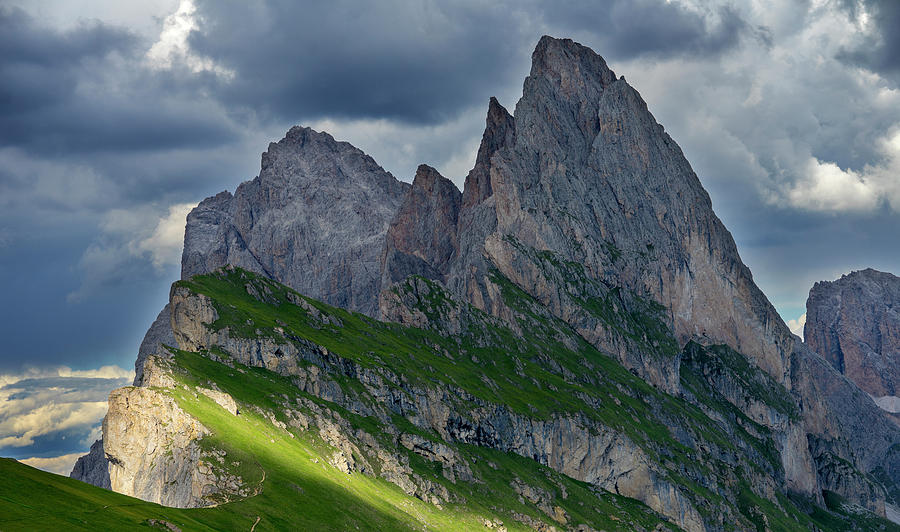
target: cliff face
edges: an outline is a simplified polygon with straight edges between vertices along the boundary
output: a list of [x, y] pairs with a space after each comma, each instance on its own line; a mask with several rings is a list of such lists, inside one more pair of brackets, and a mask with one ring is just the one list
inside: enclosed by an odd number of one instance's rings
[[[430, 166], [420, 166], [411, 186], [399, 183], [356, 148], [309, 129], [295, 128], [264, 154], [260, 176], [235, 190], [206, 199], [188, 216], [181, 280], [142, 344], [135, 387], [114, 395], [101, 449], [82, 462], [77, 478], [111, 480], [112, 485], [160, 502], [172, 492], [182, 505], [205, 505], [221, 472], [190, 473], [209, 463], [191, 446], [205, 438], [204, 421], [159, 403], [166, 397], [185, 397], [173, 376], [187, 353], [234, 367], [257, 367], [284, 376], [318, 409], [316, 422], [271, 421], [314, 424], [337, 451], [328, 461], [345, 472], [375, 472], [421, 500], [452, 502], [454, 490], [420, 472], [413, 476], [388, 444], [371, 445], [366, 427], [333, 415], [337, 409], [380, 422], [385, 434], [400, 434], [393, 443], [441, 462], [455, 481], [477, 466], [454, 458], [466, 454], [462, 444], [513, 453], [601, 490], [637, 499], [685, 530], [715, 530], [735, 521], [747, 526], [778, 508], [800, 524], [785, 496], [798, 493], [819, 504], [826, 489], [883, 516], [885, 501], [900, 496], [900, 433], [863, 392], [793, 337], [753, 280], [682, 151], [655, 120], [638, 94], [591, 50], [571, 41], [544, 37], [539, 43], [514, 116], [491, 98], [481, 146], [462, 193]], [[174, 441], [185, 452], [177, 459], [135, 446], [132, 431], [159, 445]], [[185, 440], [139, 418], [145, 408], [195, 435]], [[234, 414], [247, 407], [219, 397], [212, 382], [193, 389]], [[235, 478], [221, 498], [248, 493], [245, 482]], [[408, 438], [427, 438], [430, 451]], [[169, 390], [160, 398], [150, 388]], [[180, 354], [161, 347], [177, 344]]]
[[872, 396], [877, 398], [900, 395], [900, 278], [888, 273], [868, 269], [848, 274], [833, 282], [817, 282], [811, 290], [807, 302], [807, 320], [804, 331], [805, 342], [839, 371]]
[[[471, 260], [458, 261], [450, 277], [455, 290], [488, 312], [495, 305], [484, 287], [483, 271], [473, 275], [472, 265], [486, 256], [489, 263], [550, 307], [556, 315], [584, 330], [588, 341], [615, 352], [615, 347], [605, 340], [602, 321], [585, 314], [560, 285], [545, 279], [509, 238], [539, 251], [552, 250], [565, 260], [581, 264], [588, 278], [626, 289], [663, 304], [680, 344], [696, 337], [727, 344], [753, 358], [756, 364], [784, 385], [789, 383], [786, 360], [791, 348], [790, 334], [739, 258], [733, 239], [712, 211], [710, 200], [679, 148], [655, 120], [638, 93], [608, 68], [600, 56], [575, 42], [543, 37], [533, 55], [532, 69], [512, 118], [492, 102], [477, 164], [467, 180], [459, 233], [473, 233]], [[669, 369], [624, 361], [665, 389], [678, 389], [677, 361], [671, 361]]]

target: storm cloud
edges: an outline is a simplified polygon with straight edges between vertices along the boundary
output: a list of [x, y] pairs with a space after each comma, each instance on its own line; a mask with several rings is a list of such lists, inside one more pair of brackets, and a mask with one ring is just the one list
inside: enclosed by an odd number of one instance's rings
[[850, 13], [854, 21], [862, 26], [864, 32], [859, 42], [842, 50], [841, 57], [851, 63], [855, 63], [868, 69], [890, 77], [895, 84], [900, 83], [900, 27], [900, 4], [892, 0], [844, 0], [843, 5]]

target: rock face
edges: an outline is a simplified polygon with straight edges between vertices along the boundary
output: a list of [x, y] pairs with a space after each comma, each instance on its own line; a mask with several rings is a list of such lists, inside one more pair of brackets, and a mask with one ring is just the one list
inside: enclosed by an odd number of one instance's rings
[[[115, 390], [110, 394], [108, 412], [103, 422], [103, 441], [95, 443], [105, 454], [108, 488], [114, 491], [167, 506], [187, 508], [212, 506], [236, 498], [252, 495], [254, 490], [244, 485], [242, 479], [227, 471], [224, 451], [209, 447], [201, 448], [200, 442], [209, 432], [199, 421], [180, 408], [166, 390], [172, 391], [178, 384], [169, 376], [168, 363], [153, 354], [146, 359], [144, 385], [140, 387], [126, 387]], [[239, 415], [237, 405], [229, 395], [217, 390], [202, 388], [198, 389], [232, 414]], [[96, 473], [101, 467], [87, 468], [84, 470]], [[84, 479], [78, 476], [76, 467], [72, 477]]]
[[165, 345], [172, 346], [176, 345], [175, 338], [171, 328], [170, 305], [167, 303], [154, 321], [145, 335], [139, 348], [138, 355], [135, 364], [135, 374], [134, 385], [139, 387], [142, 383], [144, 371], [144, 363], [148, 356], [153, 355], [166, 356], [167, 352], [164, 347]]
[[107, 489], [111, 489], [109, 473], [109, 462], [104, 452], [103, 441], [98, 439], [92, 445], [88, 454], [79, 458], [76, 462], [70, 476], [96, 486]]
[[432, 279], [443, 280], [452, 261], [460, 251], [456, 230], [461, 200], [461, 194], [452, 182], [440, 175], [438, 171], [428, 165], [420, 165], [411, 186], [387, 232], [383, 257], [383, 286], [400, 281], [411, 275], [420, 275]]
[[[710, 200], [679, 148], [652, 116], [638, 93], [610, 70], [598, 54], [572, 41], [543, 37], [534, 52], [531, 69], [513, 119], [492, 102], [479, 158], [467, 181], [459, 235], [481, 224], [468, 261], [459, 261], [450, 276], [452, 288], [489, 312], [495, 305], [473, 265], [483, 256], [506, 276], [547, 304], [557, 315], [583, 329], [595, 329], [599, 324], [580, 323], [586, 318], [575, 311], [563, 289], [541, 279], [538, 270], [524, 265], [531, 261], [510, 243], [510, 237], [535, 250], [552, 250], [566, 260], [581, 264], [588, 277], [631, 290], [661, 303], [667, 309], [671, 325], [682, 344], [692, 337], [706, 338], [713, 343], [725, 343], [754, 358], [755, 363], [783, 384], [788, 382], [787, 360], [792, 343], [790, 334], [741, 261], [731, 235], [712, 211]], [[636, 368], [665, 389], [677, 389], [677, 369]], [[587, 338], [601, 348], [613, 348], [598, 334]], [[480, 202], [490, 213], [465, 211]], [[490, 219], [489, 223], [471, 223], [472, 219]]]
[[135, 387], [119, 389], [110, 394], [108, 413], [104, 421], [104, 447], [109, 461], [110, 485], [114, 491], [171, 506], [188, 507], [206, 506], [210, 503], [203, 500], [203, 489], [215, 488], [214, 479], [205, 479], [199, 472], [200, 451], [197, 441], [207, 433], [206, 429], [177, 407], [171, 398], [148, 388]]
[[900, 477], [900, 434], [885, 412], [878, 408], [866, 394], [803, 343], [797, 343], [792, 358], [792, 373], [795, 379], [794, 392], [801, 400], [801, 409], [811, 453], [816, 463], [817, 473], [821, 489], [836, 492], [879, 513], [883, 512], [885, 501], [884, 489], [872, 481], [873, 477], [895, 487]]
[[867, 269], [848, 274], [833, 282], [824, 281], [816, 283], [811, 290], [807, 302], [807, 319], [804, 331], [804, 341], [835, 368], [872, 396], [878, 398], [900, 395], [900, 278], [889, 273]]
[[328, 303], [372, 315], [376, 314], [380, 280], [379, 257], [384, 245], [386, 231], [409, 186], [397, 180], [361, 151], [347, 143], [335, 141], [329, 134], [294, 126], [280, 142], [271, 144], [263, 155], [260, 176], [239, 186], [233, 195], [224, 192], [203, 201], [188, 215], [182, 261], [182, 279], [230, 264], [260, 273]]

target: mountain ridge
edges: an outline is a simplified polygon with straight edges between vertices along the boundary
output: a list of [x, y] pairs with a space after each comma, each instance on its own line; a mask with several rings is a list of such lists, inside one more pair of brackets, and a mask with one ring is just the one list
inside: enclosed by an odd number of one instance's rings
[[[881, 515], [900, 478], [900, 433], [856, 387], [794, 338], [741, 261], [733, 238], [712, 210], [710, 199], [680, 149], [651, 115], [644, 100], [593, 51], [568, 39], [541, 38], [535, 50], [530, 74], [512, 116], [491, 97], [482, 142], [462, 192], [431, 167], [421, 165], [411, 186], [398, 181], [360, 151], [327, 135], [297, 126], [263, 155], [259, 177], [204, 201], [187, 218], [182, 277], [141, 347], [135, 384], [171, 388], [171, 347], [301, 378], [308, 362], [325, 372], [310, 391], [352, 412], [391, 411], [450, 446], [470, 443], [520, 454], [572, 477], [637, 499], [687, 530], [718, 530], [724, 516], [752, 521], [768, 500], [782, 511], [792, 504], [777, 498], [795, 492], [823, 505], [823, 493], [835, 493]], [[412, 386], [388, 369], [393, 358], [375, 358], [380, 378], [351, 364], [366, 348], [353, 344], [332, 360], [320, 334], [301, 326], [304, 336], [271, 319], [266, 306], [294, 305], [321, 322], [320, 329], [340, 328], [358, 320], [298, 297], [247, 275], [254, 271], [322, 302], [407, 326], [407, 336], [422, 330], [455, 361], [472, 350], [508, 349], [494, 364], [514, 363], [506, 373], [467, 364], [473, 375], [456, 374], [441, 396], [432, 388]], [[552, 411], [551, 422], [514, 409], [515, 396], [502, 394], [503, 381], [523, 378], [539, 370], [519, 385], [566, 389], [576, 410]], [[651, 406], [649, 428], [582, 413], [606, 408], [604, 401]], [[571, 464], [574, 434], [601, 434], [590, 462]], [[691, 463], [686, 457], [743, 468], [753, 483]], [[616, 363], [603, 366], [617, 386], [634, 387], [636, 396], [606, 390], [595, 352]], [[256, 309], [222, 330], [226, 301]], [[508, 420], [506, 427], [490, 426], [481, 410], [459, 411], [475, 397], [478, 408]], [[335, 394], [347, 378], [363, 383], [348, 403]], [[712, 502], [730, 498], [752, 502], [710, 514]], [[359, 335], [374, 335], [388, 325], [363, 319]], [[207, 283], [230, 282], [205, 294], [197, 276]], [[474, 344], [464, 348], [444, 343], [458, 337]], [[545, 438], [526, 445], [520, 440], [529, 432]], [[408, 403], [393, 397], [394, 392], [417, 398]], [[639, 387], [631, 372], [653, 386]], [[119, 467], [96, 459], [97, 468]], [[124, 464], [135, 457], [113, 455]]]

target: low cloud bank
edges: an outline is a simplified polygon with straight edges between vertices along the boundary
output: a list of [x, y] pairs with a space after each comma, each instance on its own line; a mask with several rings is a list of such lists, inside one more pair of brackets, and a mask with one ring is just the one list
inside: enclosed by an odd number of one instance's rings
[[0, 456], [13, 456], [32, 466], [54, 472], [60, 472], [74, 463], [74, 457], [86, 451], [99, 434], [100, 425], [107, 409], [107, 396], [111, 390], [132, 383], [134, 372], [117, 366], [106, 366], [88, 370], [73, 370], [67, 367], [44, 369], [33, 368], [17, 374], [0, 374]]

